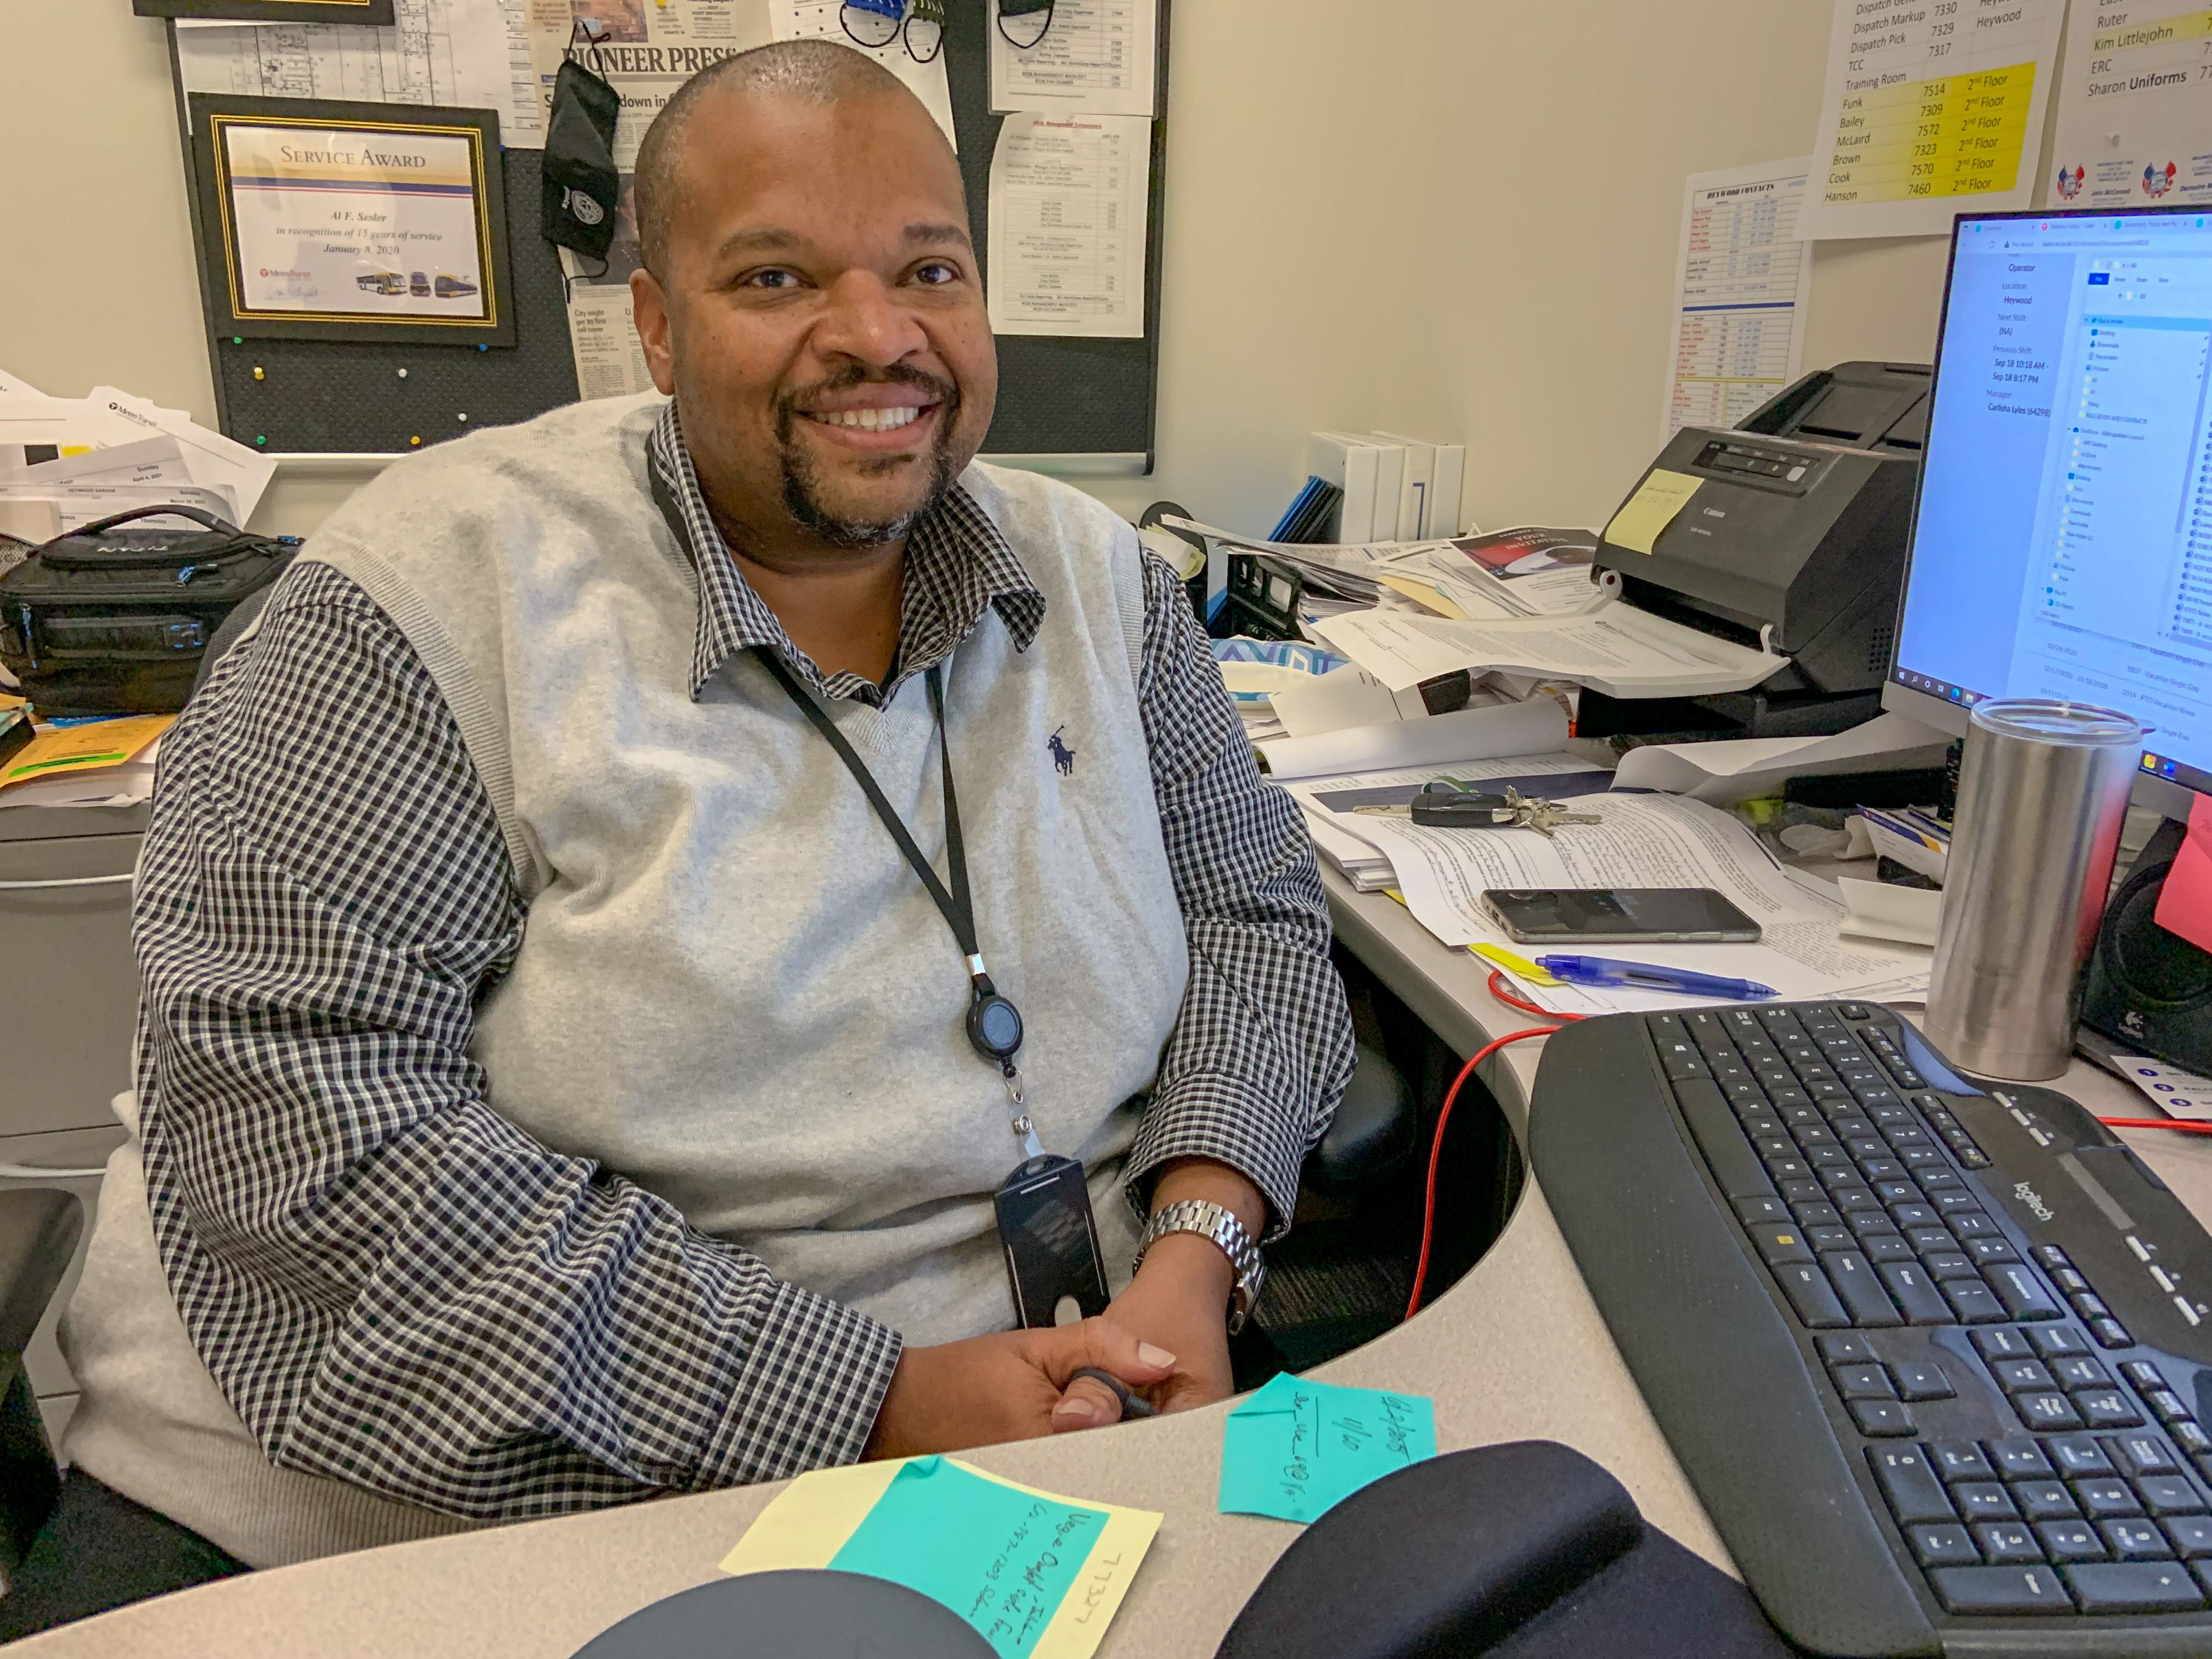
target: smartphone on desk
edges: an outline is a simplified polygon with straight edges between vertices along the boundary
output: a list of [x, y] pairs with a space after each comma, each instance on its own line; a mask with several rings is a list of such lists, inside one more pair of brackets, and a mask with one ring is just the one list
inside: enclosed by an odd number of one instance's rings
[[1559, 888], [1528, 890], [1485, 890], [1480, 898], [1485, 913], [1511, 939], [1521, 943], [1558, 945], [1595, 944], [1758, 942], [1759, 925], [1717, 890], [1708, 888]]

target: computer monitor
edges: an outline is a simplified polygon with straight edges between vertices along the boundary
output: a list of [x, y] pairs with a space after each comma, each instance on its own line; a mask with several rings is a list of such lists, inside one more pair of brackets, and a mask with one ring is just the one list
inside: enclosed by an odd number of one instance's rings
[[1905, 590], [1883, 704], [1963, 734], [1972, 704], [1993, 697], [2045, 697], [2101, 704], [2132, 714], [2149, 728], [2136, 791], [2138, 801], [2185, 818], [2194, 792], [2212, 793], [2212, 211], [2185, 207], [2125, 212], [1964, 215], [1955, 221], [1928, 434]]

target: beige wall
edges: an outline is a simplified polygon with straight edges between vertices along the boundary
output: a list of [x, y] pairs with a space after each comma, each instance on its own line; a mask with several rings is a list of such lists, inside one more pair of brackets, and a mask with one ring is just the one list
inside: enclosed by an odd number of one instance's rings
[[[1238, 530], [1265, 531], [1301, 477], [1304, 434], [1314, 427], [1387, 425], [1468, 442], [1468, 510], [1486, 526], [1532, 519], [1589, 524], [1609, 510], [1656, 448], [1683, 175], [1809, 149], [1828, 28], [1825, 0], [1549, 0], [1540, 8], [1480, 0], [1176, 0], [1158, 474], [1090, 486], [1125, 512], [1164, 495]], [[162, 27], [117, 0], [0, 0], [0, 142], [14, 257], [0, 263], [0, 364], [58, 396], [108, 382], [213, 419]], [[1923, 358], [1931, 351], [1943, 266], [1942, 240], [1826, 244], [1816, 257], [1807, 365], [1857, 356]], [[286, 471], [259, 520], [270, 528], [307, 529], [349, 487], [344, 476]]]

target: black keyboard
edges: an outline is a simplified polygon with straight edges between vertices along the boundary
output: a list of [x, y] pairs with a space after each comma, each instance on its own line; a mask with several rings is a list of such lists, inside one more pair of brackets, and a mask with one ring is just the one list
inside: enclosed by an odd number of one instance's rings
[[1749, 1006], [1586, 1019], [1548, 1040], [1531, 1105], [1530, 1156], [1539, 1182], [1638, 1386], [1752, 1590], [1788, 1637], [1826, 1655], [2212, 1655], [2212, 1239], [2143, 1162], [2072, 1100], [2049, 1089], [1967, 1082], [1888, 1009], [1848, 1002]]

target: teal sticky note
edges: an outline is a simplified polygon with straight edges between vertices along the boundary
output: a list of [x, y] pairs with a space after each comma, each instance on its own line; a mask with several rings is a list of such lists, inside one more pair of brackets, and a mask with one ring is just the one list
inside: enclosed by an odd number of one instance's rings
[[1066, 1595], [1109, 1516], [1103, 1509], [1048, 1499], [979, 1478], [944, 1458], [930, 1455], [904, 1465], [828, 1566], [885, 1578], [927, 1595], [966, 1619], [1004, 1659], [1026, 1659]]
[[1425, 1396], [1326, 1384], [1282, 1374], [1233, 1410], [1226, 1419], [1218, 1508], [1224, 1512], [1250, 1513], [1304, 1522], [1313, 1521], [1351, 1493], [1378, 1479], [1436, 1455], [1432, 1401]]

